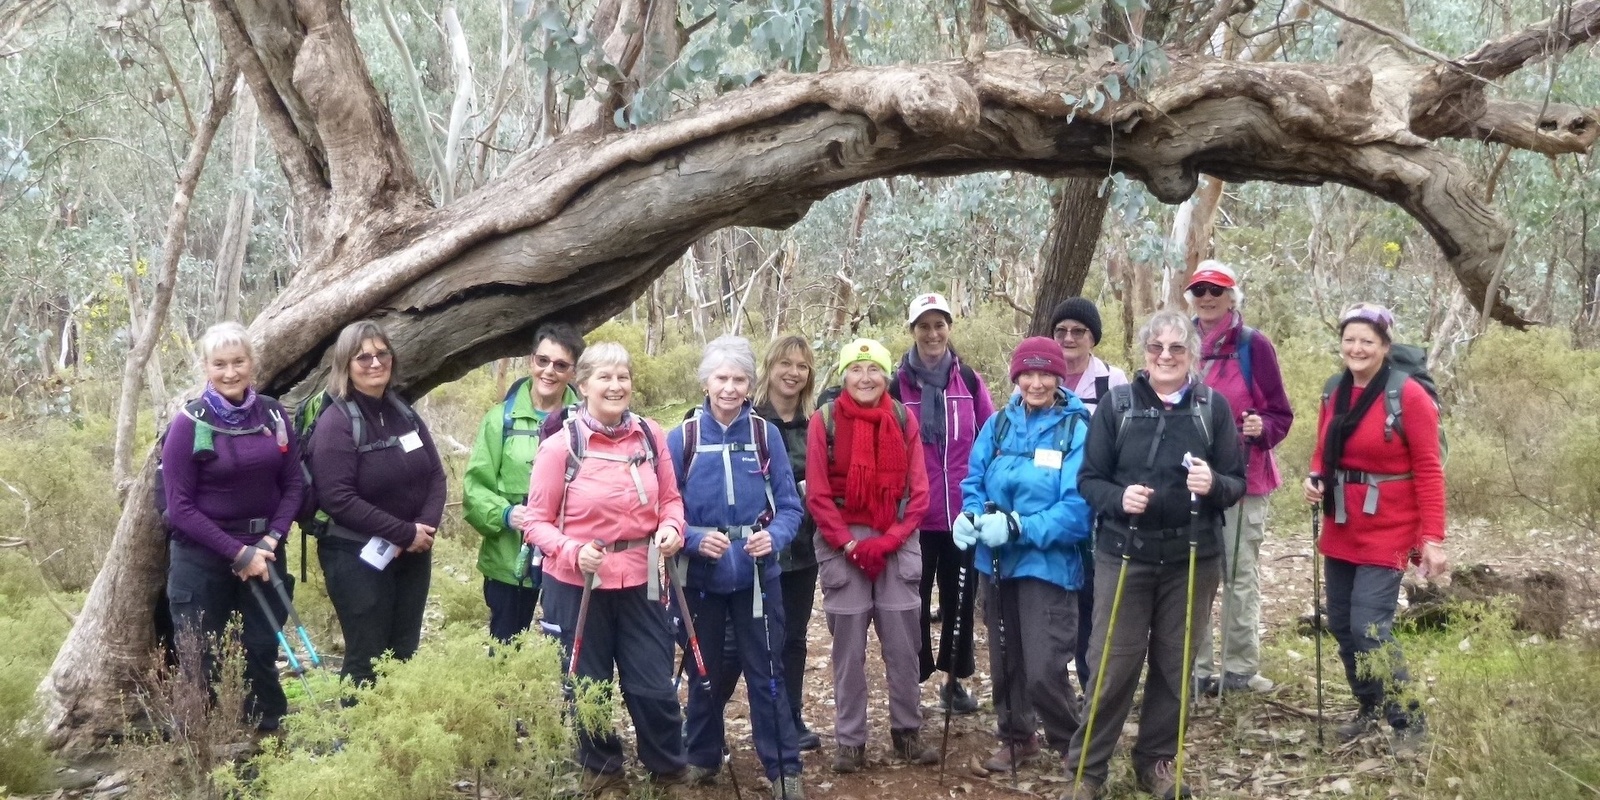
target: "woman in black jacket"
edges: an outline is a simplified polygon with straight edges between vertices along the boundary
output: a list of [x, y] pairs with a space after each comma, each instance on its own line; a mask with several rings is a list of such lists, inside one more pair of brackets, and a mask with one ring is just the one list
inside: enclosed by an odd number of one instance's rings
[[330, 524], [318, 542], [318, 557], [346, 643], [342, 676], [359, 685], [374, 681], [373, 661], [387, 650], [403, 661], [413, 655], [418, 647], [431, 572], [431, 547], [444, 510], [446, 481], [441, 462], [428, 429], [414, 412], [389, 386], [398, 364], [388, 338], [377, 322], [361, 321], [345, 327], [332, 350], [328, 389], [332, 406], [322, 409], [312, 436], [309, 465], [320, 508], [330, 516]]
[[[1091, 670], [1098, 670], [1109, 629], [1114, 640], [1103, 673], [1089, 676], [1090, 712], [1094, 712], [1093, 738], [1086, 743], [1082, 728], [1074, 736], [1065, 765], [1074, 775], [1083, 762], [1083, 778], [1066, 797], [1076, 800], [1098, 797], [1117, 741], [1133, 701], [1143, 663], [1152, 665], [1145, 686], [1137, 741], [1132, 757], [1140, 788], [1160, 798], [1190, 797], [1175, 770], [1182, 688], [1188, 677], [1184, 641], [1209, 624], [1209, 604], [1194, 601], [1192, 619], [1184, 619], [1189, 597], [1210, 598], [1220, 578], [1220, 529], [1224, 512], [1244, 495], [1245, 483], [1233, 413], [1224, 398], [1197, 381], [1195, 367], [1200, 341], [1192, 322], [1176, 312], [1158, 312], [1138, 333], [1146, 364], [1130, 385], [1117, 387], [1098, 406], [1091, 425], [1078, 487], [1101, 522], [1096, 548], [1095, 617], [1089, 655]], [[1190, 556], [1195, 557], [1194, 585], [1190, 587]]]

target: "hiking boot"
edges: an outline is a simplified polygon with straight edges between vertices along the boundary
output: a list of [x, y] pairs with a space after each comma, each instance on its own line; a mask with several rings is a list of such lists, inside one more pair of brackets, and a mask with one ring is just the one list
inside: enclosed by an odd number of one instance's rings
[[951, 680], [940, 689], [941, 703], [941, 708], [950, 710], [953, 715], [966, 715], [976, 712], [979, 707], [978, 700], [965, 690], [957, 680]]
[[1101, 784], [1095, 782], [1090, 779], [1086, 778], [1080, 783], [1074, 783], [1070, 789], [1060, 797], [1060, 800], [1099, 800], [1102, 790]]
[[772, 782], [772, 800], [804, 800], [804, 792], [802, 783], [799, 775], [783, 775], [780, 781]]
[[820, 749], [821, 743], [820, 737], [816, 733], [812, 731], [801, 721], [796, 720], [797, 748], [803, 752], [814, 751]]
[[1193, 679], [1192, 693], [1196, 697], [1215, 696], [1218, 694], [1221, 683], [1217, 675], [1208, 675], [1204, 676], [1196, 675]]
[[1259, 692], [1267, 692], [1274, 688], [1275, 683], [1264, 676], [1257, 674], [1248, 675], [1237, 673], [1225, 673], [1221, 685], [1221, 691], [1229, 693], [1234, 693], [1246, 691]]
[[854, 773], [866, 768], [865, 746], [855, 746], [839, 745], [831, 765], [832, 772], [843, 774]]
[[1341, 742], [1349, 742], [1378, 731], [1380, 727], [1377, 715], [1373, 710], [1361, 710], [1353, 720], [1341, 724], [1335, 728], [1336, 738]]
[[1009, 743], [1000, 745], [982, 765], [983, 769], [993, 773], [1011, 773], [1017, 765], [1025, 764], [1031, 761], [1042, 751], [1037, 736], [1030, 736], [1028, 739], [1015, 743], [1016, 758], [1016, 766], [1012, 762], [1011, 753], [1012, 747]]
[[625, 795], [627, 791], [627, 782], [625, 776], [621, 771], [609, 773], [597, 772], [585, 769], [579, 777], [578, 786], [579, 796], [585, 798], [598, 798], [616, 795]]
[[921, 739], [919, 730], [909, 729], [905, 730], [891, 730], [891, 737], [894, 755], [910, 764], [917, 765], [931, 765], [939, 763], [939, 755], [938, 750], [930, 745], [925, 745]]
[[1428, 734], [1426, 723], [1419, 718], [1415, 718], [1403, 727], [1394, 728], [1391, 737], [1391, 751], [1395, 758], [1403, 760], [1414, 760], [1420, 755], [1427, 742]]
[[1180, 782], [1175, 771], [1175, 763], [1171, 760], [1159, 760], [1144, 768], [1137, 770], [1137, 782], [1139, 788], [1161, 800], [1174, 800], [1193, 797], [1189, 786]]
[[691, 764], [686, 767], [687, 774], [683, 781], [686, 785], [695, 786], [710, 786], [716, 784], [720, 768], [709, 768]]

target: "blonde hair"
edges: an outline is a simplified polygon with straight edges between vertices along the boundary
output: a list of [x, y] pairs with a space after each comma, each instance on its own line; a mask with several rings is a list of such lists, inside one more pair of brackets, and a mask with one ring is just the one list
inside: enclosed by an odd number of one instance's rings
[[225, 321], [211, 326], [205, 331], [198, 343], [197, 348], [202, 364], [219, 350], [226, 347], [235, 346], [242, 347], [247, 357], [254, 363], [256, 358], [252, 340], [245, 326], [236, 321]]
[[586, 348], [576, 363], [574, 384], [582, 384], [600, 368], [620, 366], [628, 368], [631, 375], [631, 356], [623, 345], [615, 342], [601, 342]]
[[817, 368], [815, 352], [807, 340], [797, 335], [788, 335], [774, 341], [768, 348], [753, 396], [754, 405], [770, 404], [770, 384], [773, 372], [779, 360], [798, 353], [808, 366], [806, 381], [801, 388], [799, 398], [799, 414], [807, 417], [814, 409]]
[[350, 324], [341, 330], [335, 344], [329, 352], [329, 371], [326, 387], [329, 394], [339, 399], [349, 399], [352, 389], [350, 364], [360, 352], [362, 344], [368, 340], [376, 340], [391, 352], [390, 370], [391, 380], [399, 367], [398, 357], [384, 329], [378, 322], [371, 320], [362, 320]]

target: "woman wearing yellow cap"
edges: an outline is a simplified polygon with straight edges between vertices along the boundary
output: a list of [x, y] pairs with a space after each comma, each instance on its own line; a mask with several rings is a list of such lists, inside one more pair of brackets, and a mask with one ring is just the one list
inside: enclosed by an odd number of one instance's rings
[[922, 742], [919, 680], [921, 547], [914, 533], [928, 506], [928, 484], [920, 434], [903, 405], [886, 396], [892, 362], [888, 350], [876, 341], [859, 339], [843, 347], [839, 360], [844, 392], [812, 417], [808, 434], [808, 453], [826, 455], [807, 460], [807, 504], [818, 528], [815, 537], [824, 612], [834, 639], [831, 654], [834, 683], [837, 751], [831, 769], [847, 774], [864, 768], [867, 736], [867, 687], [865, 662], [868, 625], [875, 626], [880, 641], [890, 702], [891, 737], [895, 756], [915, 764], [937, 764], [938, 751]]

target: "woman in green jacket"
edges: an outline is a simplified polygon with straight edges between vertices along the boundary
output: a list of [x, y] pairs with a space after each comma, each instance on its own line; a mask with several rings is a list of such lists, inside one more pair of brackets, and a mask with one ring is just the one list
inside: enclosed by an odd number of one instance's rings
[[487, 410], [464, 477], [464, 508], [466, 521], [482, 535], [477, 569], [484, 575], [484, 598], [490, 612], [490, 635], [505, 642], [531, 626], [537, 602], [540, 577], [538, 550], [523, 553], [520, 526], [533, 461], [539, 447], [541, 427], [549, 415], [579, 401], [571, 385], [575, 364], [585, 349], [584, 339], [570, 325], [555, 323], [539, 327], [529, 359], [530, 375], [513, 383], [503, 402]]

